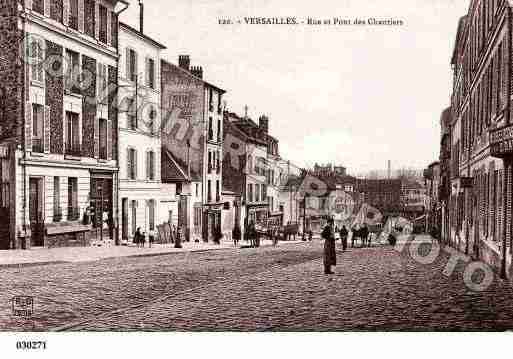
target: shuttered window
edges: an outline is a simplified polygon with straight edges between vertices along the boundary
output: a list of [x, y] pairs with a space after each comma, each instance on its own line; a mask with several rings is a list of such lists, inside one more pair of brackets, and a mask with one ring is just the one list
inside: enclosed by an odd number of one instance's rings
[[127, 162], [128, 166], [127, 170], [128, 174], [128, 179], [134, 180], [137, 179], [137, 151], [134, 149], [128, 149], [128, 156], [127, 154], [128, 159]]

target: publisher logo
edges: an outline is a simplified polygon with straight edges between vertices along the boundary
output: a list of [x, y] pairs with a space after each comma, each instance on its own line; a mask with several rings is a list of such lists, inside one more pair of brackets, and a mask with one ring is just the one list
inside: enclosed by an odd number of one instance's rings
[[33, 316], [33, 306], [34, 302], [33, 297], [29, 296], [16, 296], [12, 298], [12, 311], [14, 316], [27, 318]]

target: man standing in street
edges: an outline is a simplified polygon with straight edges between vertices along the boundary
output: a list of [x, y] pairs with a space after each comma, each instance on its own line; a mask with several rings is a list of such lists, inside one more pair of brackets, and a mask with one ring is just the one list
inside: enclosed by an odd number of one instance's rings
[[347, 247], [347, 242], [348, 232], [344, 224], [340, 230], [340, 238], [342, 243], [343, 251], [346, 251]]
[[329, 218], [327, 223], [321, 235], [324, 240], [324, 256], [323, 260], [324, 264], [324, 274], [334, 274], [331, 269], [331, 265], [336, 266], [336, 258], [335, 243], [334, 226], [334, 222], [333, 218]]

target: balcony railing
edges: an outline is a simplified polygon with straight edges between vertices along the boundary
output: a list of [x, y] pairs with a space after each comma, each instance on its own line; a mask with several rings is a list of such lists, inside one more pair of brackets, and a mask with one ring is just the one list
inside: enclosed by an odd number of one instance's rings
[[42, 139], [38, 138], [32, 138], [32, 152], [39, 153], [43, 153], [44, 151], [44, 144]]
[[80, 213], [79, 208], [73, 207], [68, 207], [67, 219], [70, 221], [75, 221], [79, 219], [80, 215]]
[[65, 146], [65, 154], [67, 155], [76, 156], [80, 157], [82, 154], [81, 147], [80, 143], [66, 143]]

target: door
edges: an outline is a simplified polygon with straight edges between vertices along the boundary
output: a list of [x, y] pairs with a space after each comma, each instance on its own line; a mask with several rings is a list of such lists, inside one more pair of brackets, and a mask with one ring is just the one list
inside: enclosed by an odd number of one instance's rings
[[35, 247], [39, 247], [44, 246], [44, 225], [42, 209], [43, 207], [42, 179], [38, 178], [29, 178], [29, 217], [31, 232], [31, 246]]
[[122, 201], [122, 240], [128, 240], [128, 198], [123, 198]]

